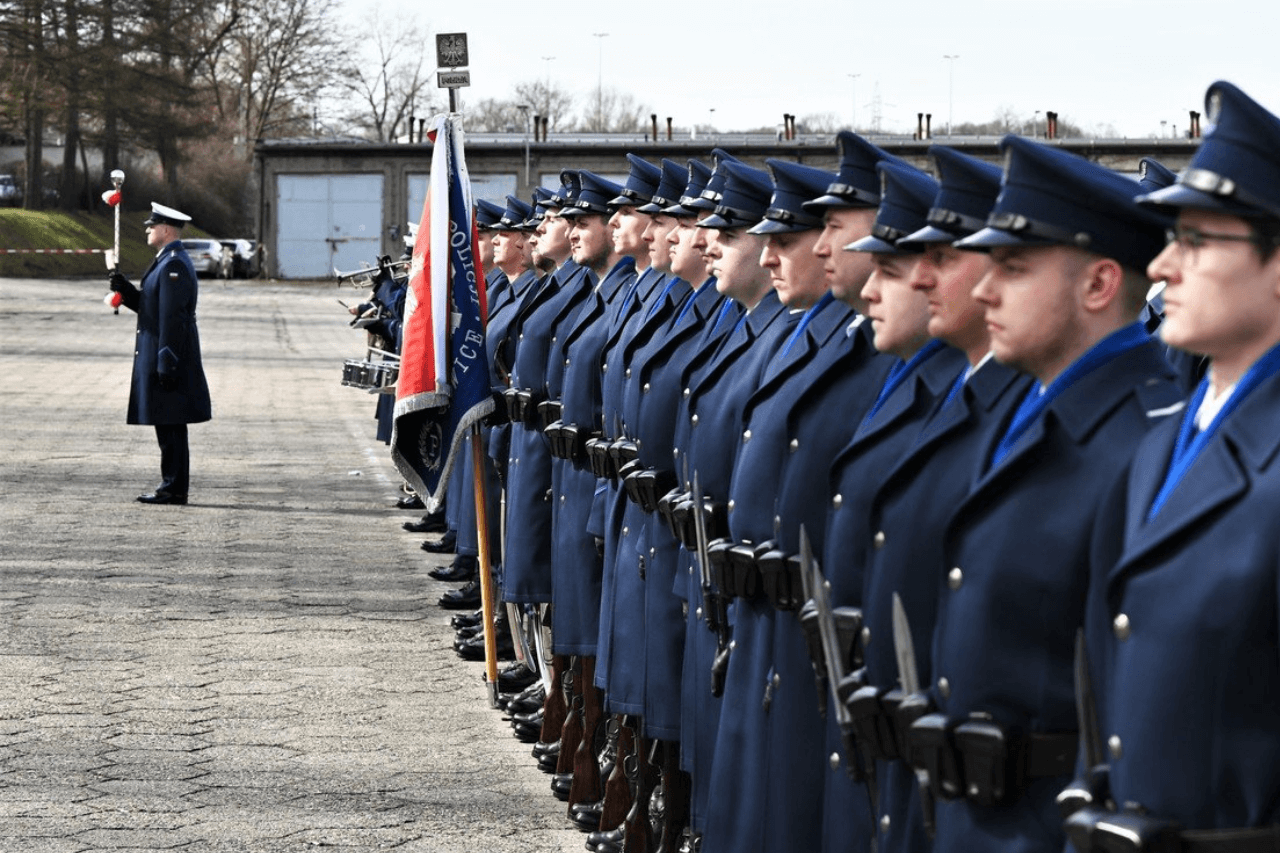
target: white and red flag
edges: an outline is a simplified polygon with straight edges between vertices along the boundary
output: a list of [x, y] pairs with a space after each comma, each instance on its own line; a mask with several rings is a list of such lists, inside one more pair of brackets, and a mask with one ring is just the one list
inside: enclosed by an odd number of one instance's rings
[[462, 436], [493, 410], [484, 332], [487, 313], [483, 277], [475, 265], [473, 247], [476, 239], [470, 185], [463, 153], [463, 133], [458, 116], [442, 115], [433, 119], [433, 151], [428, 191], [415, 239], [405, 306], [391, 448], [393, 463], [423, 499], [430, 512], [440, 505]]

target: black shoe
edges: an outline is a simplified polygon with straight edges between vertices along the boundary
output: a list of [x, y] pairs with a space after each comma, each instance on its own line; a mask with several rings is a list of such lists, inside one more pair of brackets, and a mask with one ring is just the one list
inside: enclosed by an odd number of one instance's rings
[[480, 584], [478, 580], [472, 580], [459, 589], [447, 591], [441, 598], [438, 603], [441, 608], [452, 610], [473, 609], [479, 606], [481, 602]]
[[473, 627], [482, 624], [483, 620], [481, 611], [476, 611], [466, 614], [455, 614], [450, 621], [450, 625], [456, 630], [469, 626]]
[[592, 832], [598, 829], [604, 801], [574, 804], [570, 807], [569, 814], [570, 819], [576, 827], [585, 832]]
[[586, 848], [594, 853], [620, 853], [625, 835], [624, 825], [611, 830], [590, 832], [587, 838]]
[[537, 742], [541, 734], [541, 719], [539, 719], [536, 724], [531, 725], [517, 724], [513, 724], [513, 731], [517, 740], [523, 743], [531, 744]]
[[498, 699], [498, 706], [508, 715], [518, 713], [529, 713], [545, 705], [545, 689], [540, 679], [517, 693], [500, 693]]
[[573, 778], [573, 773], [553, 774], [550, 784], [551, 790], [556, 798], [567, 803], [570, 794]]
[[135, 499], [140, 503], [162, 505], [186, 505], [188, 500], [186, 495], [177, 495], [158, 489], [153, 493], [148, 493], [140, 495]]
[[[478, 636], [455, 642], [454, 647], [455, 652], [464, 660], [485, 661], [485, 645], [483, 635]], [[496, 653], [498, 660], [514, 658], [514, 646], [509, 638], [504, 642], [499, 636], [496, 646]]]
[[437, 533], [443, 534], [448, 532], [448, 527], [446, 522], [439, 516], [428, 515], [417, 521], [404, 522], [402, 526], [405, 531], [413, 533], [424, 533], [428, 534]]
[[[533, 755], [537, 760], [538, 769], [546, 773], [554, 773], [559, 761], [560, 749], [560, 743], [558, 741], [552, 744], [546, 744], [539, 742], [534, 745]], [[539, 747], [548, 747], [544, 750], [539, 753]]]
[[438, 541], [424, 541], [420, 546], [424, 552], [441, 554], [452, 553], [456, 553], [457, 547], [456, 543], [457, 541], [456, 536], [446, 535]]
[[531, 753], [534, 758], [539, 758], [548, 753], [554, 753], [558, 754], [560, 747], [560, 741], [559, 740], [549, 743], [541, 741], [534, 744]]
[[429, 576], [435, 579], [448, 582], [456, 582], [474, 580], [477, 574], [477, 562], [475, 556], [458, 556], [449, 566], [436, 568], [429, 571]]
[[498, 687], [501, 692], [514, 693], [522, 690], [539, 680], [538, 674], [521, 661], [499, 672], [498, 678]]
[[396, 508], [408, 510], [415, 509], [424, 509], [425, 506], [422, 500], [417, 494], [400, 498], [396, 503]]

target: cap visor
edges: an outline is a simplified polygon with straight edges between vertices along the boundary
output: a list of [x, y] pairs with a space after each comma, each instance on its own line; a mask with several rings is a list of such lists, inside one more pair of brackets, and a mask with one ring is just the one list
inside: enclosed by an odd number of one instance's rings
[[1263, 214], [1261, 210], [1234, 200], [1217, 196], [1180, 184], [1174, 184], [1138, 197], [1134, 200], [1142, 206], [1170, 212], [1185, 208], [1200, 209], [1252, 216]]
[[1053, 245], [1054, 241], [1042, 238], [1025, 238], [1014, 233], [995, 228], [987, 227], [969, 236], [957, 241], [953, 244], [958, 248], [969, 250], [983, 251], [998, 247], [1015, 246], [1034, 246]]
[[783, 223], [776, 220], [766, 218], [746, 231], [750, 234], [763, 235], [789, 233], [797, 233], [811, 230], [815, 230], [815, 226]]
[[845, 251], [863, 252], [877, 254], [908, 254], [900, 250], [893, 244], [873, 236], [867, 236], [843, 247]]
[[951, 244], [966, 235], [957, 234], [929, 225], [915, 232], [902, 239], [899, 243], [930, 244], [946, 243]]

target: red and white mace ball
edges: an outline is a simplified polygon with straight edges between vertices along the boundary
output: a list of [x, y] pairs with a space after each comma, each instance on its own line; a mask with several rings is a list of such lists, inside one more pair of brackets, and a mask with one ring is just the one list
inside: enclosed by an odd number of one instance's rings
[[102, 196], [103, 201], [110, 206], [116, 206], [120, 203], [122, 196], [121, 192], [118, 190], [108, 190], [103, 193]]
[[111, 291], [104, 298], [104, 302], [108, 307], [115, 308], [119, 308], [122, 304], [123, 300], [121, 292]]

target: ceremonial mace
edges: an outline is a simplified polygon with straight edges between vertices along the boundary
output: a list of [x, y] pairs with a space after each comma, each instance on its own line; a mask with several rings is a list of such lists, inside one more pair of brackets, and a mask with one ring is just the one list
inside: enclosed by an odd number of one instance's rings
[[[105, 203], [114, 208], [114, 240], [112, 262], [112, 271], [118, 272], [120, 265], [120, 218], [121, 210], [120, 203], [122, 198], [121, 187], [125, 179], [125, 173], [121, 170], [112, 170], [110, 176], [114, 189], [103, 193], [102, 197]], [[111, 290], [104, 301], [113, 308], [113, 313], [118, 314], [124, 297], [118, 292]]]

